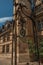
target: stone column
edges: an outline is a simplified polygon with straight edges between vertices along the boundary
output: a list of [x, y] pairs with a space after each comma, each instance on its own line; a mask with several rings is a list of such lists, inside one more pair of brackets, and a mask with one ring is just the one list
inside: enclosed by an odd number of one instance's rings
[[9, 52], [11, 55], [12, 51], [12, 44], [10, 44], [9, 47]]
[[[17, 65], [19, 62], [19, 45], [18, 47], [19, 43], [19, 39], [20, 38], [16, 37], [17, 39], [17, 43], [16, 41], [17, 45], [17, 51], [16, 49], [17, 53]], [[19, 33], [18, 26], [18, 21], [20, 20], [16, 20], [16, 33], [18, 37], [18, 31]], [[16, 1], [17, 4], [18, 2], [18, 0], [14, 0]], [[18, 7], [16, 7], [16, 10], [14, 11], [16, 11]], [[19, 17], [17, 14], [17, 19]], [[15, 17], [14, 16], [14, 18], [15, 18]], [[14, 32], [15, 32], [15, 31], [14, 30]]]
[[[19, 37], [17, 37], [17, 59], [17, 63], [19, 63]], [[19, 35], [19, 31], [18, 22], [17, 20], [17, 36]]]

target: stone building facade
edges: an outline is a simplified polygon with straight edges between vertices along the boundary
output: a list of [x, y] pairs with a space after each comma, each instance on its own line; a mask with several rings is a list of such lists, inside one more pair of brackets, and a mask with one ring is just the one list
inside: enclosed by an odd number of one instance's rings
[[[15, 22], [17, 22], [17, 25], [16, 26], [18, 27], [16, 28], [17, 30], [18, 39], [17, 39], [17, 50], [18, 52], [17, 52], [19, 54], [19, 58], [18, 57], [19, 61], [21, 63], [21, 62], [27, 62], [30, 61], [30, 58], [29, 55], [31, 55], [31, 54], [29, 54], [29, 44], [28, 43], [30, 42], [30, 43], [32, 43], [32, 46], [34, 44], [33, 28], [32, 28], [32, 23], [31, 20], [28, 18], [25, 19], [26, 22], [25, 22], [24, 28], [26, 30], [26, 36], [25, 37], [22, 37], [21, 36], [19, 37], [20, 34], [20, 29], [21, 29], [21, 27], [20, 24], [18, 24], [20, 20]], [[12, 44], [14, 43], [12, 41], [13, 41], [13, 32], [12, 32], [13, 31], [13, 23], [8, 21], [6, 22], [5, 25], [2, 26], [2, 28], [0, 28], [0, 55], [9, 57], [9, 54], [11, 55], [12, 54]], [[36, 25], [37, 25], [38, 41], [40, 43], [40, 37], [42, 41], [43, 41], [43, 4], [41, 0], [39, 1], [39, 0], [37, 0], [37, 2], [36, 2], [36, 7], [35, 7], [35, 15], [36, 15], [36, 20], [35, 21], [36, 21]], [[27, 14], [29, 14], [30, 15], [31, 14], [31, 10], [28, 10]], [[24, 4], [27, 4], [27, 7], [29, 5], [28, 2], [24, 2]], [[31, 56], [32, 59], [34, 58]], [[16, 17], [14, 16], [14, 18]], [[15, 10], [15, 7], [14, 10]], [[13, 13], [14, 13], [15, 11]], [[15, 30], [14, 31], [15, 32]], [[23, 0], [24, 1], [24, 0]], [[27, 1], [27, 0], [26, 1]], [[20, 2], [20, 1], [19, 1]], [[30, 8], [30, 7], [29, 7]], [[43, 42], [42, 42], [43, 43]], [[13, 47], [14, 48], [14, 47]], [[14, 50], [15, 51], [15, 50]]]
[[2, 55], [2, 57], [6, 56], [5, 57], [7, 56], [8, 58], [7, 54], [8, 55], [12, 53], [12, 43], [13, 33], [12, 29], [13, 31], [13, 22], [9, 21], [6, 21], [4, 25], [3, 24], [1, 28], [0, 26], [0, 58]]

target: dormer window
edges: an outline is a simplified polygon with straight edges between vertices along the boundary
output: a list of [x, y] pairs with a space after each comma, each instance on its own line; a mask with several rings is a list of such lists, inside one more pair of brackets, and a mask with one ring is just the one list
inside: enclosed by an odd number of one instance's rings
[[2, 26], [2, 32], [6, 31], [5, 30], [5, 28], [3, 24]]
[[2, 29], [4, 29], [4, 25], [2, 25]]

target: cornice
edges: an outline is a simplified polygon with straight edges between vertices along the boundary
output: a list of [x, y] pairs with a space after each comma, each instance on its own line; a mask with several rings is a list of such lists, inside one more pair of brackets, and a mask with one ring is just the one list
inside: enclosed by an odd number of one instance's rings
[[0, 34], [0, 37], [5, 35], [6, 34], [12, 30], [9, 29], [5, 31]]

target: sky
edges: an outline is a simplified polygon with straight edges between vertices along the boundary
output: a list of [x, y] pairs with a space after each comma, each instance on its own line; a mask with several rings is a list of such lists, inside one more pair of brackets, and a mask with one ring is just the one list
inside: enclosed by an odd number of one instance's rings
[[7, 20], [11, 20], [13, 15], [13, 0], [0, 0], [0, 26], [4, 24], [3, 23]]

